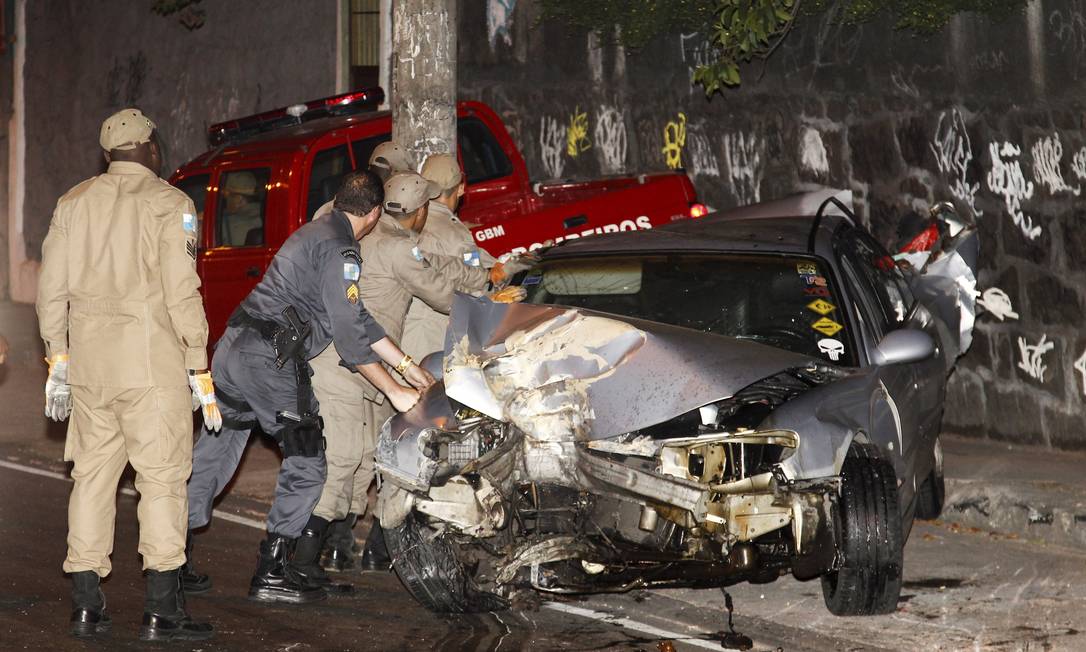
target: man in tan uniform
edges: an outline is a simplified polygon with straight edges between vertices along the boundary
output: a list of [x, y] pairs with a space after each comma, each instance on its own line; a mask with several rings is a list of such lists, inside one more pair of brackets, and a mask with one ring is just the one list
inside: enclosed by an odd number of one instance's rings
[[[385, 184], [385, 209], [376, 227], [360, 241], [363, 262], [359, 288], [362, 301], [392, 340], [398, 341], [402, 335], [408, 306], [414, 296], [439, 309], [448, 312], [455, 291], [481, 292], [487, 284], [487, 271], [481, 268], [464, 265], [459, 257], [424, 256], [418, 245], [419, 233], [427, 223], [428, 201], [441, 193], [438, 186], [413, 173], [396, 173]], [[336, 360], [326, 352], [313, 360], [315, 393], [323, 406], [327, 439], [328, 476], [314, 515], [328, 521], [335, 521], [365, 510], [368, 488], [375, 475], [374, 457], [377, 435], [382, 424], [392, 413], [382, 395], [360, 378], [339, 367]], [[381, 552], [383, 548], [377, 534], [379, 526], [375, 519], [363, 558], [363, 568], [376, 570], [385, 564]], [[366, 400], [359, 400], [359, 390]]]
[[98, 579], [110, 574], [118, 480], [127, 462], [135, 468], [140, 528], [139, 549], [147, 575], [145, 611], [139, 637], [144, 640], [203, 640], [212, 636], [212, 626], [190, 620], [181, 597], [179, 569], [185, 561], [187, 506], [186, 484], [192, 463], [192, 399], [198, 399], [209, 429], [222, 426], [206, 358], [207, 328], [196, 271], [196, 212], [190, 198], [158, 177], [162, 159], [152, 122], [135, 109], [124, 109], [103, 122], [99, 139], [109, 165], [106, 173], [78, 184], [59, 200], [43, 248], [37, 307], [41, 336], [45, 342], [50, 370], [46, 388], [46, 414], [57, 421], [71, 416], [64, 457], [73, 463], [67, 556], [62, 568], [74, 577], [72, 633], [84, 637], [107, 630], [110, 624]]
[[[497, 261], [486, 251], [476, 245], [470, 229], [459, 220], [456, 211], [465, 192], [466, 184], [458, 162], [452, 154], [431, 154], [424, 163], [420, 175], [441, 187], [441, 195], [429, 201], [426, 227], [419, 236], [418, 245], [424, 253], [450, 257], [462, 260], [463, 264], [490, 270]], [[413, 298], [406, 319], [401, 347], [405, 352], [420, 360], [427, 355], [444, 348], [444, 339], [449, 319], [447, 315], [430, 308], [423, 300]]]

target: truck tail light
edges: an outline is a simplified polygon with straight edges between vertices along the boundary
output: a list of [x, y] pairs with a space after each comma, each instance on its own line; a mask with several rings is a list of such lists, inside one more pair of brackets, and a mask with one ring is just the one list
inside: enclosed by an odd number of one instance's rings
[[215, 146], [243, 139], [259, 133], [297, 124], [301, 122], [331, 115], [345, 115], [375, 109], [385, 98], [384, 90], [378, 87], [350, 92], [297, 104], [214, 124], [209, 127], [207, 132], [210, 145]]
[[696, 218], [701, 217], [705, 215], [709, 212], [707, 207], [703, 204], [699, 203], [691, 203], [689, 209], [689, 218]]

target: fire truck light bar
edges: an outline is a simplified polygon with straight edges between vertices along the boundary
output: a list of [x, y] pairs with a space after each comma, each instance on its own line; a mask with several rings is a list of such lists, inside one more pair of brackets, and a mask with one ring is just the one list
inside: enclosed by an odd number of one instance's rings
[[385, 95], [381, 87], [373, 87], [310, 101], [303, 104], [297, 104], [211, 125], [207, 130], [209, 145], [216, 146], [231, 142], [236, 142], [255, 135], [317, 118], [338, 115], [347, 115], [367, 110], [373, 110], [384, 101]]

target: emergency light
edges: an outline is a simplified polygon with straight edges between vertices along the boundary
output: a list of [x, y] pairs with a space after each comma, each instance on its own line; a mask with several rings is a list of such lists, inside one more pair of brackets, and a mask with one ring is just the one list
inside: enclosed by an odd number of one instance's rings
[[362, 111], [373, 110], [384, 101], [385, 95], [381, 87], [373, 87], [292, 105], [211, 125], [207, 130], [209, 145], [214, 146], [240, 141], [252, 136], [284, 127], [323, 117], [354, 114]]

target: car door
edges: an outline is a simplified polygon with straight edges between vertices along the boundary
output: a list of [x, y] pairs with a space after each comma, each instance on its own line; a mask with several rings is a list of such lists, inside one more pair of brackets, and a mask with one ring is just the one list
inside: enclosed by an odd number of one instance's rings
[[852, 288], [866, 349], [879, 382], [879, 387], [872, 399], [870, 423], [872, 428], [896, 433], [893, 457], [900, 481], [901, 505], [903, 510], [911, 504], [915, 490], [918, 458], [930, 449], [930, 427], [924, 418], [924, 407], [931, 402], [926, 396], [930, 389], [922, 386], [926, 368], [932, 361], [874, 366], [869, 356], [884, 336], [895, 329], [916, 327], [911, 314], [911, 297], [897, 280], [900, 275], [892, 258], [874, 239], [860, 229], [848, 228], [835, 238], [835, 250]]
[[224, 163], [217, 168], [204, 214], [204, 240], [207, 247], [200, 257], [199, 271], [202, 278], [211, 342], [215, 342], [225, 329], [227, 319], [238, 304], [246, 297], [262, 276], [274, 252], [269, 245], [268, 229], [272, 215], [282, 208], [277, 205], [280, 196], [272, 191], [276, 164], [272, 160]]

